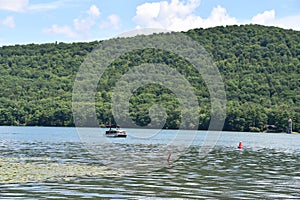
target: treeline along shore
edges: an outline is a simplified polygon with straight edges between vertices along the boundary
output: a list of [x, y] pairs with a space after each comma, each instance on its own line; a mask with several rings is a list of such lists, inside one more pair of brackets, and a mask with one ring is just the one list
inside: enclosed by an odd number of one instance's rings
[[[239, 26], [216, 27], [207, 29], [194, 29], [184, 33], [200, 43], [212, 57], [223, 79], [226, 93], [227, 103], [224, 131], [266, 131], [271, 127], [273, 131], [284, 132], [288, 125], [288, 118], [293, 120], [293, 131], [300, 132], [300, 32], [273, 27], [268, 27], [257, 25], [243, 25]], [[72, 94], [75, 78], [79, 68], [87, 56], [101, 41], [93, 41], [95, 42], [31, 44], [0, 47], [0, 125], [49, 126], [74, 126], [72, 111]], [[169, 52], [153, 49], [143, 49], [122, 56], [108, 67], [98, 84], [96, 96], [96, 113], [99, 124], [106, 124], [114, 121], [111, 109], [111, 99], [113, 90], [118, 79], [132, 67], [145, 63], [166, 63], [184, 76], [194, 88], [200, 107], [198, 111], [199, 115], [199, 129], [208, 129], [211, 115], [210, 95], [204, 81], [187, 62]], [[150, 123], [149, 109], [155, 104], [161, 104], [166, 110], [166, 120], [165, 127], [179, 129], [181, 114], [178, 98], [169, 89], [157, 84], [151, 84], [137, 89], [130, 98], [130, 115], [137, 125], [144, 126]], [[146, 38], [149, 36], [138, 36]]]

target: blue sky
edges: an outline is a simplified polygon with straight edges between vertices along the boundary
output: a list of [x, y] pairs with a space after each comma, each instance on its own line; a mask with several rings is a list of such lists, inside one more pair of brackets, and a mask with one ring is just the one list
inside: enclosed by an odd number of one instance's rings
[[185, 31], [194, 28], [206, 28], [221, 25], [244, 24], [252, 23], [300, 30], [300, 1], [296, 0], [254, 0], [250, 1], [242, 0], [42, 0], [0, 0], [0, 46], [7, 45], [35, 43], [89, 41], [106, 39], [130, 30], [145, 28], [160, 28], [175, 31]]

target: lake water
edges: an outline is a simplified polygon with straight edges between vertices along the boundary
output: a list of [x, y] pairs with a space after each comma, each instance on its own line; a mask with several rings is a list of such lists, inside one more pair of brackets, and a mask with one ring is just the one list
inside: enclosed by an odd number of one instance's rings
[[[58, 199], [99, 198], [134, 199], [166, 199], [170, 198], [187, 199], [300, 199], [300, 135], [292, 134], [248, 133], [223, 132], [204, 149], [208, 133], [204, 131], [198, 131], [192, 138], [188, 132], [186, 138], [178, 137], [176, 143], [172, 143], [177, 132], [173, 130], [155, 130], [155, 134], [141, 129], [127, 129], [128, 137], [107, 139], [103, 137], [104, 129], [84, 129], [83, 133], [74, 128], [9, 127], [0, 127], [0, 199]], [[244, 148], [240, 150], [236, 148], [241, 140]]]

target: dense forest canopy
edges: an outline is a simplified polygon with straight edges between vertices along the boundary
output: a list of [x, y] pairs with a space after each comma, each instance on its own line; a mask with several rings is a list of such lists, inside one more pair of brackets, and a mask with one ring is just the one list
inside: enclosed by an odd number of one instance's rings
[[[290, 117], [293, 121], [293, 130], [300, 133], [300, 32], [291, 30], [254, 25], [218, 27], [206, 29], [194, 29], [184, 33], [200, 43], [211, 55], [223, 78], [227, 99], [227, 106], [224, 130], [241, 131], [263, 131], [267, 129], [267, 125], [274, 125], [278, 131], [285, 131], [287, 127], [287, 122]], [[58, 43], [6, 46], [0, 47], [0, 125], [74, 126], [72, 111], [72, 92], [75, 78], [80, 66], [88, 55], [101, 41], [81, 43]], [[98, 85], [96, 99], [96, 114], [100, 125], [114, 121], [111, 108], [111, 100], [115, 82], [132, 67], [145, 63], [165, 63], [172, 66], [186, 78], [194, 88], [200, 105], [198, 129], [207, 129], [210, 121], [211, 113], [211, 108], [208, 90], [203, 80], [187, 62], [175, 56], [171, 53], [153, 49], [143, 49], [122, 56], [109, 66]], [[150, 123], [149, 109], [155, 104], [159, 103], [165, 108], [166, 122], [164, 127], [173, 128], [178, 128], [181, 114], [178, 98], [169, 89], [157, 84], [149, 84], [136, 90], [130, 100], [130, 116], [137, 125], [144, 126]]]

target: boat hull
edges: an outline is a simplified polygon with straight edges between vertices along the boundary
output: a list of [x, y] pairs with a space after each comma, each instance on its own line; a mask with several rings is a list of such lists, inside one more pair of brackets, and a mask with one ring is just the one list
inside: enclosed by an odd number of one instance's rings
[[106, 131], [105, 135], [108, 137], [126, 137], [127, 135], [125, 131]]
[[127, 137], [127, 135], [119, 134], [105, 134], [107, 138], [108, 137]]

